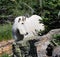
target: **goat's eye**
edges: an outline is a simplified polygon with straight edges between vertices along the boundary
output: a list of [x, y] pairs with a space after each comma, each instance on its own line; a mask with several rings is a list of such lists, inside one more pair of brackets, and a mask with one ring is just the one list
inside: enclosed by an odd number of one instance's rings
[[27, 31], [25, 35], [28, 35], [28, 33]]
[[20, 22], [21, 18], [19, 18], [18, 22]]

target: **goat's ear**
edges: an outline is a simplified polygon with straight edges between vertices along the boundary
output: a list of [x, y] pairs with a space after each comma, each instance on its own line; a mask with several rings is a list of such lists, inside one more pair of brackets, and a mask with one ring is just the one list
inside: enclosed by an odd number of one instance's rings
[[26, 20], [26, 16], [24, 19]]
[[23, 16], [22, 19], [22, 21], [25, 21], [26, 19], [27, 18]]
[[20, 22], [21, 18], [19, 18], [18, 22]]

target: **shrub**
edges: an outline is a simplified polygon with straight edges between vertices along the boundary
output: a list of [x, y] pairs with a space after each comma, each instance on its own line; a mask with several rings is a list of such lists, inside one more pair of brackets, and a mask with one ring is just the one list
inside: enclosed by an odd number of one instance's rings
[[48, 31], [52, 29], [60, 28], [60, 24], [59, 26], [60, 22], [60, 19], [58, 19], [58, 14], [60, 10], [59, 7], [60, 9], [60, 0], [44, 0], [43, 3], [43, 13], [40, 14], [43, 14], [43, 23], [47, 26], [48, 30], [47, 28]]

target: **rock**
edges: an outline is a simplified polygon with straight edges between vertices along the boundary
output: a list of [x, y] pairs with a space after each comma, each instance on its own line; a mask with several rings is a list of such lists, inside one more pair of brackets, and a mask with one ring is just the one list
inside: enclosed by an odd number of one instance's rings
[[[46, 54], [46, 49], [48, 45], [49, 45], [51, 40], [52, 40], [52, 35], [56, 34], [60, 34], [60, 29], [54, 29], [48, 32], [48, 33], [44, 35], [39, 37], [40, 39], [39, 40], [41, 41], [36, 42], [35, 45], [37, 49], [37, 51], [38, 57], [43, 57], [46, 56], [44, 57], [48, 56]], [[48, 44], [45, 44], [46, 43]], [[58, 50], [58, 52], [59, 52], [59, 51]]]
[[60, 57], [60, 46], [57, 46], [54, 50], [52, 56], [53, 57]]
[[60, 29], [54, 29], [50, 31], [47, 33], [47, 34], [40, 37], [42, 41], [44, 38], [47, 38], [49, 41], [52, 40], [52, 35], [56, 34], [60, 34]]

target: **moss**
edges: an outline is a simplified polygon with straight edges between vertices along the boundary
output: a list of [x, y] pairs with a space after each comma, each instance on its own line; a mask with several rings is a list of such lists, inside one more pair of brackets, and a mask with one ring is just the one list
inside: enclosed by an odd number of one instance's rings
[[59, 45], [60, 45], [60, 34], [55, 34], [54, 36], [53, 34], [53, 38], [55, 42]]

